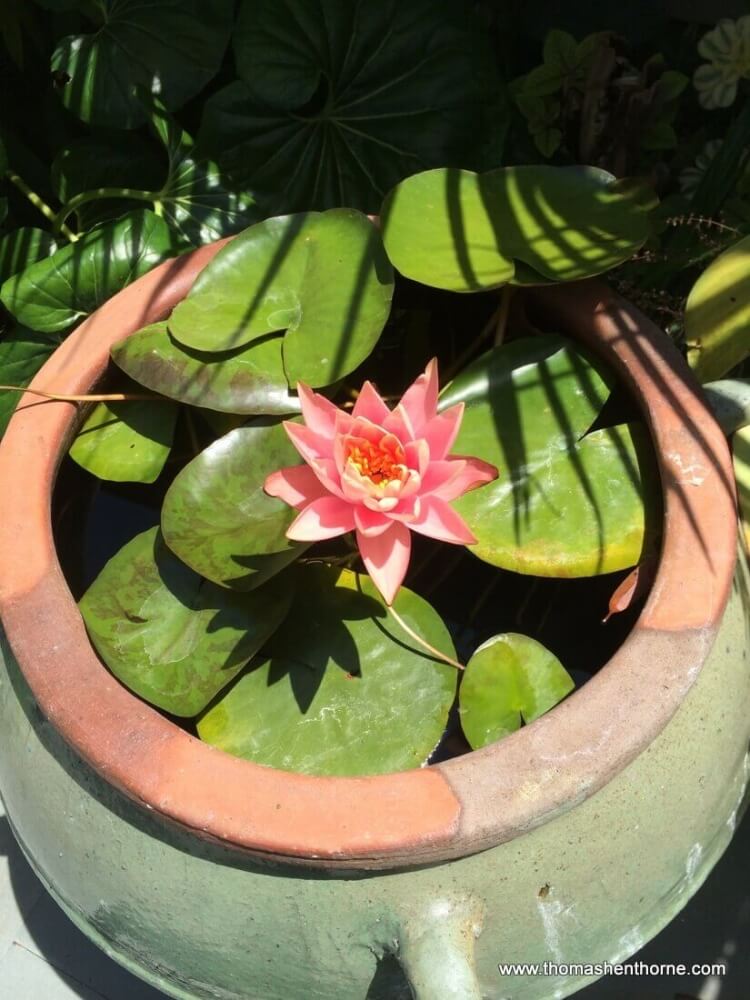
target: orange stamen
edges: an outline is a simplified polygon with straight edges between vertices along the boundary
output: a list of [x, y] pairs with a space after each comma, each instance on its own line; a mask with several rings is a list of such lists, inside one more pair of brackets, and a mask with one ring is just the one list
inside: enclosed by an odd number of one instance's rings
[[361, 440], [356, 444], [352, 444], [349, 449], [347, 460], [352, 462], [362, 476], [369, 479], [374, 485], [381, 485], [393, 481], [400, 481], [403, 477], [403, 470], [404, 456], [403, 450], [398, 444], [392, 444], [390, 449], [384, 441], [377, 444]]

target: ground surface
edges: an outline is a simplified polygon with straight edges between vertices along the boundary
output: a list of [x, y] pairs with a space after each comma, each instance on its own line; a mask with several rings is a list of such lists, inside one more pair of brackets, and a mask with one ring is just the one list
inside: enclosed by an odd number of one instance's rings
[[[0, 802], [0, 1000], [162, 1000], [164, 995], [140, 982], [103, 955], [72, 924], [49, 897], [22, 856], [12, 836]], [[685, 912], [633, 959], [650, 963], [728, 963], [725, 977], [640, 977], [636, 979], [614, 978], [604, 979], [576, 995], [585, 1000], [748, 1000], [750, 993], [750, 815], [746, 817], [727, 853]]]

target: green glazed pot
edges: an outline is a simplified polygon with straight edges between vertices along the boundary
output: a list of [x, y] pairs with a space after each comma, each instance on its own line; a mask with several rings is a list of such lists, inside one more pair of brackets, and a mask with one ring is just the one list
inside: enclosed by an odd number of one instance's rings
[[[731, 465], [724, 438], [706, 409], [691, 375], [670, 342], [637, 311], [596, 282], [535, 292], [535, 308], [604, 357], [634, 393], [653, 435], [665, 495], [663, 548], [653, 587], [631, 636], [593, 679], [551, 713], [495, 745], [433, 767], [370, 778], [316, 778], [260, 767], [203, 745], [123, 689], [97, 660], [59, 566], [51, 534], [50, 499], [57, 467], [76, 424], [77, 407], [60, 401], [33, 407], [25, 396], [0, 447], [0, 733], [0, 786], [12, 827], [31, 865], [73, 921], [113, 958], [172, 997], [237, 1000], [529, 1000], [567, 996], [595, 976], [594, 963], [623, 961], [660, 930], [695, 893], [731, 838], [747, 787], [750, 696], [747, 565], [735, 559], [737, 536]], [[88, 392], [105, 373], [110, 344], [169, 313], [217, 249], [217, 245], [160, 266], [113, 298], [66, 341], [38, 376], [32, 388], [72, 395]], [[500, 964], [546, 962], [585, 966], [548, 975], [510, 975]]]

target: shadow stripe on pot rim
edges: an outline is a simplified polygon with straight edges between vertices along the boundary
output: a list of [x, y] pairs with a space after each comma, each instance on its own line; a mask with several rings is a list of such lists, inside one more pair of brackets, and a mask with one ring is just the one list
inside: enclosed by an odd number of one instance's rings
[[[698, 385], [669, 339], [641, 313], [598, 281], [534, 290], [534, 302], [561, 330], [604, 357], [635, 396], [651, 432], [659, 465], [664, 501], [663, 547], [655, 581], [640, 618], [622, 646], [590, 681], [547, 715], [496, 744], [434, 766], [375, 777], [316, 777], [272, 769], [236, 758], [198, 741], [121, 686], [97, 658], [57, 559], [51, 527], [51, 497], [57, 470], [80, 418], [77, 405], [23, 395], [0, 448], [0, 620], [12, 650], [44, 716], [101, 777], [136, 802], [203, 837], [258, 856], [327, 868], [393, 869], [461, 857], [511, 839], [584, 800], [612, 779], [662, 732], [694, 682], [710, 650], [730, 592], [736, 549], [736, 516], [731, 463], [725, 439], [703, 403]], [[164, 318], [188, 291], [196, 277], [226, 240], [160, 265], [109, 300], [67, 339], [37, 375], [30, 388], [70, 395], [88, 393], [105, 375], [111, 346], [144, 325]]]

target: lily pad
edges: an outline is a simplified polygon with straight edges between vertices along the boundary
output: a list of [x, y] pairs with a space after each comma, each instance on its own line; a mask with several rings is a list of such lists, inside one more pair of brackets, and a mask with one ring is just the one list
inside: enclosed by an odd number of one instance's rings
[[175, 715], [191, 717], [203, 710], [216, 694], [232, 680], [280, 624], [288, 611], [291, 594], [288, 581], [277, 581], [250, 594], [237, 594], [207, 582], [175, 558], [164, 544], [156, 527], [136, 536], [109, 561], [80, 601], [80, 609], [95, 648], [115, 676], [145, 700]]
[[139, 87], [159, 97], [169, 109], [176, 109], [201, 90], [219, 69], [232, 27], [233, 0], [213, 0], [209, 5], [201, 0], [102, 0], [97, 6], [102, 21], [93, 33], [68, 36], [61, 40], [52, 57], [51, 68], [57, 75], [61, 100], [68, 109], [88, 123], [105, 127], [135, 128], [145, 122], [146, 114], [138, 96]]
[[255, 588], [297, 558], [308, 547], [288, 540], [285, 533], [297, 512], [280, 500], [265, 493], [263, 486], [267, 475], [280, 468], [299, 464], [302, 460], [281, 425], [260, 422], [235, 429], [209, 446], [178, 474], [166, 495], [162, 511], [162, 528], [166, 542], [175, 554], [198, 573], [219, 584], [243, 590]]
[[657, 200], [648, 187], [629, 180], [618, 180], [603, 170], [591, 167], [555, 167], [542, 165], [499, 168], [480, 174], [464, 170], [438, 168], [406, 178], [389, 193], [382, 207], [383, 235], [386, 250], [394, 266], [407, 277], [435, 287], [456, 291], [474, 291], [516, 282], [516, 267], [520, 285], [529, 283], [529, 271], [544, 281], [568, 281], [602, 273], [629, 258], [651, 234], [649, 215]]
[[87, 233], [75, 243], [62, 247], [50, 257], [39, 261], [0, 285], [0, 300], [19, 322], [37, 331], [48, 333], [58, 332], [85, 318], [118, 291], [170, 256], [173, 251], [172, 241], [166, 222], [149, 211], [139, 211]]
[[750, 354], [750, 236], [743, 239], [718, 256], [697, 280], [688, 297], [685, 312], [685, 330], [689, 362], [701, 382], [709, 382], [723, 377]]
[[187, 297], [177, 307], [168, 323], [171, 335], [182, 344], [200, 351], [223, 351], [240, 347], [274, 331], [286, 330], [282, 351], [285, 368], [290, 385], [300, 380], [316, 386], [329, 385], [358, 366], [373, 350], [388, 317], [393, 289], [393, 276], [376, 227], [361, 213], [346, 209], [336, 209], [323, 213], [309, 213], [273, 218], [252, 226], [221, 250], [201, 273]]
[[166, 321], [143, 328], [112, 348], [111, 355], [118, 367], [140, 384], [167, 397], [189, 404], [225, 413], [277, 415], [294, 414], [300, 411], [299, 397], [290, 393], [283, 367], [280, 337], [261, 338], [248, 346], [234, 351], [207, 353], [190, 350], [177, 343], [169, 334]]
[[450, 0], [379, 0], [246, 0], [241, 6], [233, 38], [237, 68], [241, 78], [207, 100], [198, 144], [230, 172], [238, 185], [252, 189], [269, 214], [344, 206], [376, 213], [384, 194], [401, 178], [426, 167], [449, 164], [476, 166], [490, 125], [501, 132], [503, 121], [488, 121], [498, 84], [486, 38], [468, 5]]
[[461, 726], [472, 748], [479, 749], [519, 729], [522, 723], [530, 723], [551, 709], [575, 688], [575, 683], [557, 658], [542, 644], [528, 636], [516, 633], [495, 635], [477, 649], [467, 665], [462, 678], [459, 695]]
[[[55, 340], [17, 325], [0, 339], [0, 384], [26, 387], [58, 345]], [[21, 397], [21, 393], [7, 390], [0, 390], [0, 437], [4, 432], [11, 417]]]
[[5, 234], [0, 240], [0, 283], [15, 275], [37, 261], [44, 259], [52, 255], [57, 250], [57, 244], [53, 236], [46, 231], [32, 227], [23, 227]]
[[[368, 577], [319, 565], [310, 565], [299, 571], [297, 598], [291, 609], [289, 628], [281, 627], [268, 646], [269, 655], [256, 663], [198, 721], [198, 733], [203, 740], [237, 756], [282, 769], [321, 775], [367, 775], [417, 767], [424, 764], [443, 734], [456, 691], [457, 670], [425, 653], [388, 613], [384, 603]], [[432, 606], [403, 586], [393, 606], [412, 629], [445, 655], [455, 656], [449, 633]]]
[[744, 426], [750, 423], [750, 379], [723, 379], [703, 385], [703, 389], [714, 415], [725, 434], [729, 435]]
[[488, 352], [451, 384], [441, 398], [441, 408], [463, 400], [467, 408], [453, 452], [478, 457], [498, 467], [499, 478], [453, 502], [479, 542], [469, 548], [478, 558], [506, 569], [541, 576], [579, 577], [611, 572], [637, 564], [653, 533], [651, 522], [658, 507], [658, 493], [645, 432], [627, 426], [598, 430], [585, 436], [607, 397], [609, 376], [556, 336], [519, 340]]
[[162, 399], [100, 403], [95, 406], [79, 430], [69, 452], [76, 463], [100, 479], [109, 481], [151, 483], [156, 481], [165, 464], [172, 446], [178, 410], [177, 405]]

